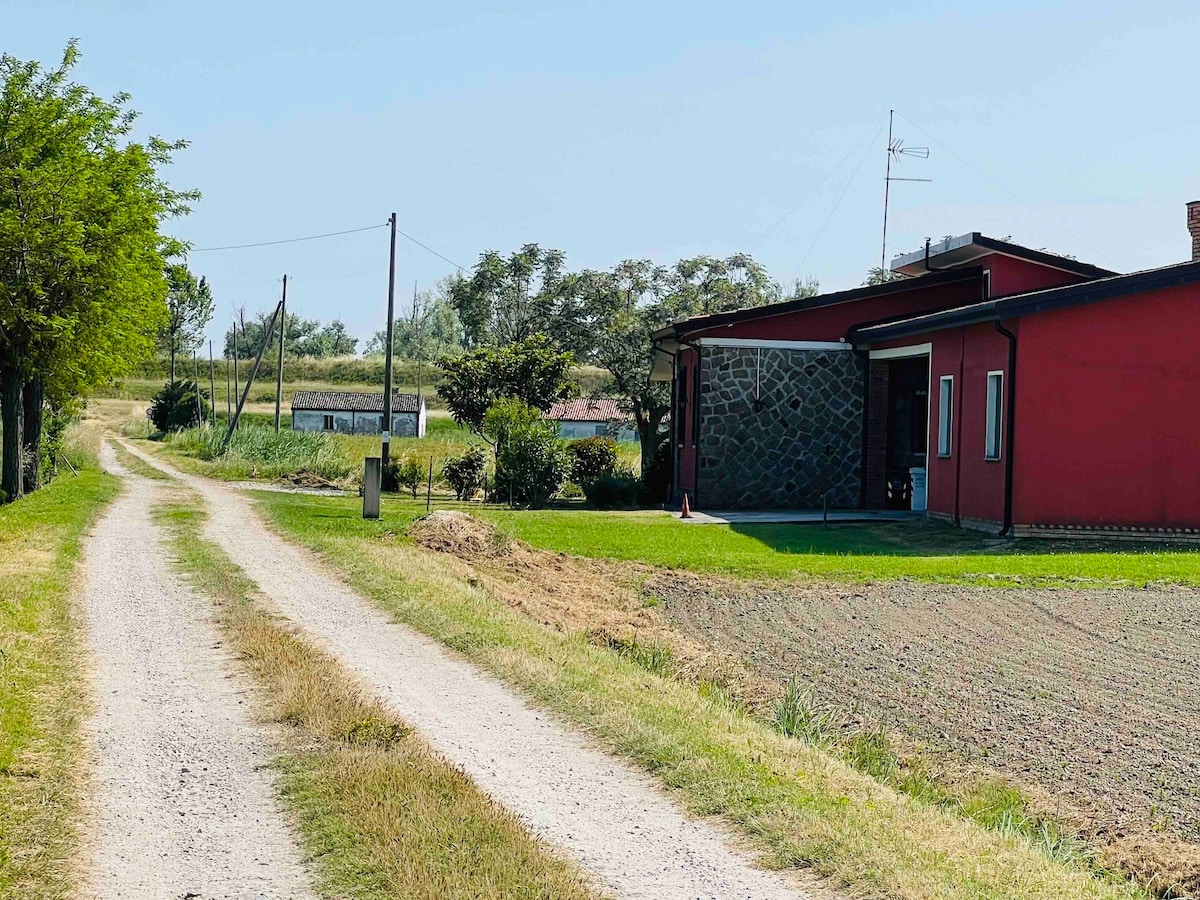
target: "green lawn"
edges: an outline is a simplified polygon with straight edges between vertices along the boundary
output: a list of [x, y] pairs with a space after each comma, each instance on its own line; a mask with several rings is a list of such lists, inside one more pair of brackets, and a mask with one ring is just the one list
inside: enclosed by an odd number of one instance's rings
[[[572, 508], [526, 511], [473, 504], [468, 508], [492, 521], [513, 536], [549, 551], [741, 577], [816, 578], [857, 581], [908, 578], [941, 582], [998, 585], [1064, 586], [1084, 583], [1140, 586], [1155, 582], [1200, 584], [1200, 551], [1194, 549], [1032, 540], [1000, 541], [991, 536], [930, 522], [837, 525], [829, 528], [809, 524], [694, 525], [657, 511], [611, 512]], [[321, 507], [326, 515], [345, 516], [346, 527], [399, 532], [424, 511], [424, 503], [387, 498], [380, 523], [352, 522], [360, 502], [356, 499], [305, 498], [314, 512]]]
[[71, 596], [84, 531], [118, 490], [118, 480], [100, 471], [79, 452], [72, 456], [82, 470], [77, 478], [66, 472], [48, 486], [15, 503], [0, 508], [0, 802], [0, 897], [55, 898], [68, 895], [77, 869], [72, 855], [79, 845], [80, 792], [82, 747], [81, 720], [87, 690], [80, 664], [83, 648], [74, 626]]

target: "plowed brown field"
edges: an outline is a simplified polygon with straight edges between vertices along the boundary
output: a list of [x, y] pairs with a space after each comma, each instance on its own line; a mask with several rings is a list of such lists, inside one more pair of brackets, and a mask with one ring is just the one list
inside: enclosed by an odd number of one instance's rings
[[643, 588], [662, 601], [661, 610], [678, 630], [748, 660], [755, 669], [772, 678], [802, 677], [822, 701], [853, 710], [865, 720], [1034, 786], [1090, 814], [1093, 833], [1112, 838], [1149, 829], [1200, 842], [1200, 591], [1176, 588], [1137, 590], [1056, 590], [977, 588], [902, 582], [872, 585], [754, 583], [659, 572]]

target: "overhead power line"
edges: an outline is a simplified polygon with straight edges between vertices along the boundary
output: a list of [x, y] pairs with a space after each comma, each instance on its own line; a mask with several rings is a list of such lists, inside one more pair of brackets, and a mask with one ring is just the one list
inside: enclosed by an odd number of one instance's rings
[[1104, 252], [1073, 232], [1061, 222], [1031, 204], [979, 169], [972, 165], [965, 159], [935, 137], [927, 130], [913, 121], [901, 112], [897, 111], [898, 115], [919, 131], [970, 170], [1024, 206], [1037, 214], [1083, 245], [1087, 247], [1110, 263], [1114, 263]]
[[199, 248], [190, 248], [189, 253], [218, 251], [251, 248], [277, 245], [314, 240], [362, 232], [379, 228], [386, 227], [387, 222], [375, 225], [335, 232], [285, 239], [250, 243]]

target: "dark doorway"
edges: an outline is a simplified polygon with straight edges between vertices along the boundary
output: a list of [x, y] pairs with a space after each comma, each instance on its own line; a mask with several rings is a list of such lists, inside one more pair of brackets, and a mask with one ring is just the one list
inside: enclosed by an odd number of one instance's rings
[[887, 479], [886, 507], [890, 509], [911, 509], [913, 484], [911, 473], [912, 468], [924, 468], [927, 463], [929, 388], [929, 357], [923, 355], [889, 361], [888, 377], [888, 401], [886, 453]]

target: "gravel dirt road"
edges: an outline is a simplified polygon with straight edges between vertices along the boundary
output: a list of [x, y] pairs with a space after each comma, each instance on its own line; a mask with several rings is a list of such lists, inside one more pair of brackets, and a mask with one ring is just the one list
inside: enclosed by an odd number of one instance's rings
[[1178, 587], [1145, 589], [1000, 589], [902, 582], [862, 585], [756, 583], [659, 571], [643, 588], [662, 601], [661, 611], [683, 633], [747, 659], [756, 670], [780, 681], [798, 673], [822, 700], [963, 759], [1012, 776], [1086, 812], [1093, 832], [1110, 839], [1148, 830], [1195, 842], [1200, 838], [1200, 591]]
[[776, 900], [833, 896], [822, 886], [805, 887], [789, 876], [756, 868], [750, 855], [732, 847], [729, 836], [710, 823], [689, 818], [646, 777], [589, 745], [583, 737], [529, 706], [508, 687], [386, 615], [316, 563], [311, 556], [268, 531], [250, 501], [220, 484], [179, 473], [127, 443], [129, 451], [186, 483], [206, 498], [211, 514], [207, 532], [278, 607], [279, 611], [316, 639], [411, 724], [445, 757], [465, 770], [480, 787], [517, 814], [537, 833], [570, 853], [616, 897], [661, 900]]
[[83, 606], [93, 664], [96, 710], [90, 729], [95, 760], [95, 821], [87, 897], [104, 898], [192, 898], [196, 900], [311, 898], [309, 882], [283, 814], [276, 803], [266, 766], [271, 758], [261, 728], [252, 722], [243, 685], [222, 645], [208, 604], [171, 571], [167, 549], [150, 513], [163, 484], [134, 475], [119, 465], [110, 446], [102, 447], [102, 465], [124, 479], [126, 488], [93, 529], [85, 550], [86, 583]]

